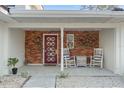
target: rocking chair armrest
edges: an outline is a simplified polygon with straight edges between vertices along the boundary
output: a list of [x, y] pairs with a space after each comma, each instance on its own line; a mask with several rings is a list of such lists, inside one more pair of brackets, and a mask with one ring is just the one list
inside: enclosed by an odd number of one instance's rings
[[70, 58], [75, 58], [73, 59], [77, 58], [74, 56], [70, 56]]

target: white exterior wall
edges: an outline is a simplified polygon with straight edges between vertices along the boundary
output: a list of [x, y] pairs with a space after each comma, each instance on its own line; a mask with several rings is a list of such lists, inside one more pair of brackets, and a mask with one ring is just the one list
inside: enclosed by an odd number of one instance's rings
[[23, 66], [25, 59], [25, 32], [21, 30], [17, 30], [13, 29], [14, 30], [10, 30], [9, 33], [9, 42], [8, 53], [8, 57], [17, 57], [19, 60], [19, 64], [18, 62], [17, 67], [19, 67]]
[[121, 37], [120, 44], [120, 53], [121, 51], [120, 56], [121, 65], [120, 63], [121, 67], [121, 72], [124, 76], [124, 25], [122, 25], [121, 28], [121, 32], [120, 36], [121, 34], [120, 39]]
[[124, 75], [124, 24], [121, 24], [120, 27], [119, 26], [116, 30], [116, 43], [117, 41], [116, 48], [116, 61], [118, 61], [118, 63], [116, 63], [116, 68], [118, 69], [116, 73], [118, 73]]
[[100, 47], [102, 47], [104, 51], [104, 68], [108, 69], [114, 72], [115, 72], [115, 64], [116, 66], [115, 59], [115, 33], [114, 29], [112, 30], [110, 30], [100, 31], [100, 37], [99, 35], [100, 43], [99, 41]]
[[104, 48], [104, 62], [105, 60], [104, 64], [104, 67], [111, 70], [115, 73], [119, 74], [124, 75], [124, 24], [120, 24], [115, 30], [115, 34], [113, 33], [114, 31], [101, 31], [100, 34], [100, 46]]
[[14, 31], [16, 30], [12, 31], [8, 30], [7, 24], [3, 23], [0, 23], [0, 75], [3, 74], [8, 74], [9, 72], [8, 65], [7, 67], [8, 58], [11, 57], [17, 57], [19, 58], [19, 62], [17, 66], [18, 67], [22, 66], [24, 63], [25, 54], [24, 56], [25, 50], [25, 35], [24, 31], [17, 31], [19, 30]]
[[8, 49], [7, 51], [8, 47], [8, 30], [6, 24], [2, 23], [0, 23], [0, 75], [3, 74], [8, 74], [7, 60], [8, 58], [7, 59], [8, 53]]

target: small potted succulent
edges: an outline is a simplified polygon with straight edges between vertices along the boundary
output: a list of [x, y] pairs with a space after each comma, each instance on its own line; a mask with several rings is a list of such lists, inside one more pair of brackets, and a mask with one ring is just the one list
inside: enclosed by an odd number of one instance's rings
[[9, 65], [12, 69], [12, 74], [17, 74], [18, 68], [17, 69], [16, 65], [19, 61], [19, 59], [17, 58], [9, 58], [8, 61], [8, 67]]

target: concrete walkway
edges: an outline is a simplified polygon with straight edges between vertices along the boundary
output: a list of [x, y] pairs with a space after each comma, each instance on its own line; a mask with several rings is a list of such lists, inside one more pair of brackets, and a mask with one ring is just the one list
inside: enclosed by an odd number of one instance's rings
[[34, 88], [32, 87], [37, 88], [54, 88], [55, 86], [55, 76], [35, 76], [31, 77], [31, 79], [22, 87], [29, 88], [27, 87], [32, 88]]
[[60, 70], [59, 67], [53, 66], [24, 66], [20, 68], [20, 72], [24, 71], [28, 71], [30, 75], [31, 76], [32, 76], [28, 82], [22, 87], [26, 88], [54, 88], [55, 86], [55, 78], [57, 74], [58, 74]]
[[[63, 82], [61, 79], [59, 82], [57, 78], [56, 80], [56, 75], [59, 75], [60, 73], [60, 67], [58, 66], [24, 66], [22, 67], [21, 67], [19, 71], [21, 72], [24, 71], [28, 71], [32, 77], [30, 79], [23, 87], [26, 88], [46, 88], [63, 87], [89, 87], [87, 86], [92, 87], [124, 87], [124, 83], [120, 77], [120, 76], [115, 74], [110, 71], [105, 69], [95, 68], [82, 67], [74, 68], [70, 68], [64, 69], [66, 70], [64, 71], [69, 73], [69, 78]], [[111, 86], [106, 86], [109, 84], [111, 84]], [[80, 83], [75, 83], [75, 82], [79, 82]], [[109, 83], [104, 83], [107, 82]], [[85, 84], [84, 82], [85, 80]], [[69, 83], [70, 81], [70, 85]], [[68, 86], [67, 84], [68, 82]], [[92, 86], [89, 86], [90, 85]]]

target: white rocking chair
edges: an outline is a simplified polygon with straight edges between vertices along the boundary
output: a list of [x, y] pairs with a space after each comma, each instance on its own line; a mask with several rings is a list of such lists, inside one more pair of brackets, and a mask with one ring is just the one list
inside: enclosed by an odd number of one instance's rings
[[76, 65], [75, 56], [70, 56], [69, 48], [64, 48], [64, 52], [63, 50], [64, 53], [63, 58], [64, 56], [64, 61], [66, 69], [68, 66], [75, 66], [76, 68]]
[[103, 49], [101, 48], [94, 48], [94, 54], [95, 55], [91, 56], [90, 61], [90, 67], [93, 66], [93, 67], [96, 66], [100, 66], [100, 68], [103, 68]]

